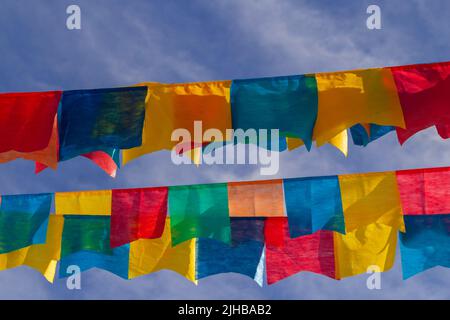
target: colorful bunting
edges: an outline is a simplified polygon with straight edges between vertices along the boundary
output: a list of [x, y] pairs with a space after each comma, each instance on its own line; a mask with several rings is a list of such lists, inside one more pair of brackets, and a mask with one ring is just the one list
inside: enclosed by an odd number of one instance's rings
[[289, 238], [289, 230], [287, 218], [279, 217], [267, 218], [265, 226], [267, 280], [269, 285], [295, 274], [303, 271], [307, 271], [324, 275], [331, 278], [335, 278], [335, 268], [333, 242], [333, 233], [329, 231], [319, 231], [313, 234], [304, 236], [294, 239]]
[[68, 160], [74, 157], [94, 151], [103, 151], [110, 148], [127, 149], [140, 146], [142, 142], [141, 138], [145, 114], [145, 99], [147, 92], [147, 87], [135, 87], [131, 88], [102, 89], [65, 91], [62, 97], [59, 117], [60, 161]]
[[264, 251], [264, 218], [231, 218], [232, 245], [227, 244], [211, 239], [207, 239], [201, 238], [197, 240], [197, 265], [196, 276], [198, 280], [212, 275], [231, 272], [245, 275], [255, 280], [261, 287], [263, 283], [264, 265], [263, 257]]
[[309, 271], [339, 279], [371, 271], [387, 271], [393, 264], [398, 231], [400, 230], [402, 259], [405, 278], [437, 265], [448, 266], [449, 216], [450, 168], [431, 168], [387, 172], [247, 182], [234, 182], [218, 184], [55, 193], [56, 215], [49, 215], [53, 194], [2, 196], [0, 208], [0, 270], [27, 265], [40, 271], [49, 281], [53, 281], [57, 261], [61, 259], [59, 276], [64, 277], [73, 274], [69, 266], [76, 265], [83, 271], [95, 267], [107, 270], [125, 279], [132, 278], [164, 269], [174, 270], [192, 281], [219, 273], [234, 272], [249, 276], [262, 286], [265, 271], [269, 285], [300, 271]]
[[244, 182], [228, 183], [228, 201], [230, 216], [235, 217], [275, 216], [285, 216], [284, 209], [283, 189], [282, 180], [274, 180], [270, 181], [262, 181]]
[[249, 129], [279, 129], [282, 136], [297, 138], [302, 139], [308, 150], [311, 149], [313, 128], [317, 117], [317, 86], [314, 76], [297, 75], [299, 76], [292, 76], [239, 80], [233, 80], [231, 88], [231, 97], [232, 119], [233, 128], [246, 130]]
[[135, 241], [130, 244], [129, 277], [131, 279], [148, 274], [162, 270], [171, 270], [178, 273], [196, 284], [195, 272], [196, 266], [196, 239], [186, 241], [176, 246], [173, 246], [170, 228], [170, 219], [166, 218], [164, 232], [160, 238], [156, 239], [142, 239]]
[[[22, 158], [36, 162], [36, 174], [48, 167], [56, 169], [58, 161], [64, 161], [81, 155], [91, 160], [114, 178], [120, 165], [119, 152], [123, 153], [124, 164], [147, 153], [172, 149], [191, 158], [195, 164], [200, 165], [202, 152], [208, 154], [218, 145], [242, 143], [232, 131], [252, 129], [258, 137], [257, 146], [276, 151], [292, 150], [304, 145], [309, 150], [313, 140], [319, 146], [329, 143], [348, 155], [348, 128], [355, 144], [364, 146], [396, 129], [400, 144], [419, 131], [435, 125], [442, 139], [450, 136], [449, 94], [450, 80], [450, 62], [303, 75], [176, 84], [144, 83], [131, 87], [103, 89], [0, 94], [0, 163]], [[278, 129], [281, 133], [278, 146], [269, 145], [272, 139], [258, 133], [259, 129]], [[180, 130], [172, 137], [176, 128]]]
[[450, 62], [445, 63], [429, 64], [404, 66], [390, 68], [394, 77], [402, 107], [405, 120], [406, 127], [397, 128], [398, 141], [402, 144], [414, 134], [431, 126], [435, 126], [440, 136], [445, 139], [450, 137]]
[[405, 215], [446, 214], [450, 212], [450, 166], [443, 168], [422, 169], [408, 170], [404, 170], [396, 172], [398, 186], [403, 209]]
[[450, 268], [450, 215], [445, 214], [443, 215], [429, 215], [421, 216], [417, 215], [405, 216], [406, 233], [400, 233], [400, 246], [403, 275], [404, 280], [414, 275], [436, 266], [441, 266]]
[[201, 185], [179, 186], [169, 187], [169, 210], [171, 226], [172, 242], [174, 246], [187, 240], [194, 238], [208, 238], [230, 243], [231, 239], [230, 230], [230, 220], [229, 216], [227, 186], [226, 184]]
[[293, 238], [314, 233], [320, 230], [336, 231], [341, 233], [345, 233], [345, 227], [338, 176], [330, 176], [328, 177], [300, 178], [296, 179], [285, 179], [283, 183], [284, 185], [284, 194], [289, 225], [290, 236]]
[[18, 195], [2, 196], [0, 210], [0, 254], [11, 252], [23, 248], [27, 247], [33, 244], [42, 244], [46, 242], [46, 237], [48, 222], [52, 200], [52, 194], [36, 194], [34, 195]]
[[162, 187], [160, 188], [148, 188], [112, 190], [112, 204], [111, 227], [111, 247], [117, 247], [134, 241], [142, 238], [151, 239], [160, 238], [163, 232], [167, 213], [168, 187]]

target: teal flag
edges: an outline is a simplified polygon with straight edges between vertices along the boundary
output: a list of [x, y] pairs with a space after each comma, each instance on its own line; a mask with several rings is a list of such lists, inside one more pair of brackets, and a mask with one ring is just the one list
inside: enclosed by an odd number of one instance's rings
[[215, 239], [229, 244], [231, 240], [230, 229], [230, 222], [228, 206], [228, 193], [227, 184], [206, 184], [202, 185], [181, 186], [169, 187], [169, 211], [171, 227], [172, 243], [174, 246], [187, 240], [194, 238], [206, 238]]
[[32, 195], [14, 195], [1, 197], [0, 216], [0, 254], [13, 251], [35, 244], [40, 244], [45, 243], [48, 223], [52, 200], [52, 194], [36, 194]]

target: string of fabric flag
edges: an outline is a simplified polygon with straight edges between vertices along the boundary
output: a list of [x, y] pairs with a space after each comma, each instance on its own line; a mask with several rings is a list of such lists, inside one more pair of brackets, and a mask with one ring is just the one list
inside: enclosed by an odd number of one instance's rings
[[[144, 188], [2, 196], [0, 208], [0, 270], [26, 265], [37, 270], [53, 283], [59, 261], [59, 277], [67, 277], [68, 266], [76, 265], [83, 271], [93, 268], [104, 269], [128, 280], [164, 269], [175, 271], [193, 282], [208, 276], [231, 272], [246, 275], [262, 286], [264, 278], [271, 284], [302, 271], [317, 273], [337, 280], [367, 272], [368, 267], [377, 266], [381, 272], [389, 270], [394, 263], [397, 243], [399, 237], [403, 275], [405, 279], [435, 266], [450, 267], [450, 167], [274, 180]], [[55, 214], [50, 214], [54, 205]]]
[[[314, 140], [319, 147], [329, 142], [347, 155], [348, 148], [348, 128], [351, 133], [354, 143], [363, 146], [394, 130], [401, 144], [421, 130], [435, 126], [440, 137], [447, 139], [450, 135], [450, 62], [437, 63], [266, 78], [173, 84], [144, 83], [131, 87], [103, 89], [0, 94], [0, 163], [19, 158], [35, 161], [37, 173], [48, 167], [55, 169], [59, 163], [81, 155], [92, 160], [113, 177], [120, 165], [120, 150], [124, 164], [145, 154], [162, 150], [171, 150], [178, 143], [171, 140], [171, 133], [178, 128], [185, 128], [194, 136], [193, 121], [201, 121], [204, 129], [218, 129], [225, 137], [227, 129], [279, 129], [281, 136], [281, 150], [287, 149], [292, 150], [304, 144], [309, 151]], [[194, 150], [202, 147], [193, 145]]]

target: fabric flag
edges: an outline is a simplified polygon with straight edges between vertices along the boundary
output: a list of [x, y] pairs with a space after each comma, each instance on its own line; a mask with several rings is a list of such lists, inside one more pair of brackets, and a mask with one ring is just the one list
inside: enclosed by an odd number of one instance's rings
[[344, 72], [322, 73], [316, 74], [317, 85], [318, 89], [318, 115], [314, 130], [313, 136], [319, 147], [345, 130], [359, 123], [374, 123], [380, 125], [405, 127], [402, 111], [394, 80], [389, 69], [368, 69], [366, 70], [360, 70]]
[[408, 139], [416, 133], [429, 127], [435, 126], [440, 136], [445, 139], [450, 137], [450, 62], [445, 63], [427, 64], [396, 67], [391, 68], [397, 87], [405, 119], [406, 128], [397, 128], [398, 141], [402, 144]]
[[22, 266], [28, 266], [38, 271], [51, 283], [53, 283], [55, 277], [57, 264], [60, 258], [62, 231], [64, 221], [62, 216], [50, 215], [47, 232], [46, 241], [44, 244], [36, 244], [8, 253], [0, 254], [0, 270], [4, 270]]
[[[45, 168], [50, 166], [53, 170], [57, 168], [58, 160], [58, 136], [57, 117], [55, 114], [54, 118], [53, 127], [48, 145], [48, 146], [40, 150], [29, 152], [23, 152], [11, 151], [0, 153], [0, 163], [8, 162], [14, 160], [18, 158], [22, 158], [26, 160], [30, 160], [42, 164]], [[35, 173], [39, 173], [36, 170]]]
[[196, 258], [196, 239], [186, 241], [176, 246], [172, 246], [170, 224], [170, 219], [166, 218], [164, 232], [160, 238], [154, 239], [142, 239], [135, 241], [130, 244], [129, 270], [129, 278], [131, 279], [165, 269], [174, 271], [196, 284], [195, 272]]
[[358, 124], [351, 127], [350, 129], [354, 145], [366, 146], [370, 143], [389, 133], [390, 132], [395, 130], [395, 127], [391, 126], [382, 126], [375, 124], [370, 124], [366, 127], [360, 124]]
[[405, 216], [406, 233], [400, 235], [400, 246], [403, 274], [403, 278], [406, 279], [426, 270], [438, 266], [450, 268], [450, 214], [442, 215], [423, 215]]
[[315, 177], [309, 178], [283, 179], [284, 194], [289, 225], [290, 236], [293, 238], [314, 233], [320, 230], [336, 231], [341, 233], [345, 233], [345, 226], [338, 176], [329, 176], [327, 177]]
[[72, 215], [64, 216], [64, 227], [62, 236], [60, 274], [61, 279], [71, 274], [69, 266], [76, 265], [83, 271], [95, 268], [106, 270], [123, 278], [128, 280], [129, 244], [115, 248], [110, 248], [110, 231], [111, 217], [107, 216], [98, 216], [88, 215], [82, 216]]
[[6, 253], [27, 247], [33, 244], [40, 244], [45, 243], [48, 223], [52, 200], [52, 194], [35, 194], [33, 195], [13, 195], [1, 197], [0, 214], [0, 254]]
[[246, 130], [249, 129], [279, 129], [282, 136], [284, 136], [302, 139], [308, 150], [311, 148], [313, 128], [317, 117], [317, 86], [314, 76], [297, 75], [295, 76], [290, 76], [254, 79], [233, 80], [231, 88], [231, 97], [232, 119], [233, 128]]
[[49, 144], [56, 114], [61, 95], [61, 91], [53, 91], [49, 92], [19, 93], [12, 93], [0, 94], [0, 153], [14, 151], [26, 153], [45, 149]]
[[445, 214], [450, 212], [450, 167], [442, 168], [419, 169], [411, 170], [404, 170], [396, 172], [399, 191], [403, 209], [405, 215]]
[[159, 238], [163, 234], [167, 213], [168, 187], [161, 187], [159, 188], [148, 188], [112, 190], [112, 204], [111, 227], [111, 247], [117, 247], [134, 241], [143, 238], [150, 239]]
[[282, 180], [268, 180], [266, 181], [238, 182], [228, 183], [228, 196], [230, 216], [235, 217], [276, 216], [285, 216], [284, 209], [284, 200]]
[[193, 238], [209, 238], [229, 243], [231, 239], [230, 230], [230, 222], [228, 204], [227, 186], [224, 182], [217, 184], [210, 184], [169, 187], [169, 211], [170, 217], [172, 242], [174, 246]]
[[261, 286], [263, 285], [264, 261], [261, 262], [264, 251], [264, 218], [231, 218], [232, 246], [215, 240], [201, 238], [197, 240], [197, 267], [196, 274], [198, 279], [204, 278], [216, 274], [232, 272], [245, 275], [253, 279]]
[[380, 273], [387, 271], [394, 265], [397, 240], [397, 228], [379, 223], [372, 223], [372, 224], [361, 226], [343, 235], [339, 233], [334, 233], [334, 241], [336, 261], [336, 278], [340, 279], [365, 273], [367, 272], [369, 267], [376, 266]]
[[395, 172], [383, 172], [379, 173], [371, 173], [359, 174], [339, 175], [339, 181], [346, 228], [346, 231], [349, 232], [374, 223], [378, 223], [396, 228], [404, 232], [404, 227], [403, 216], [397, 184]]
[[65, 215], [111, 215], [112, 191], [110, 190], [99, 190], [97, 191], [62, 192], [55, 194], [55, 208], [56, 214]]
[[[57, 123], [55, 126], [55, 139], [53, 139], [53, 134], [49, 147], [43, 150], [24, 155], [23, 158], [37, 161], [35, 162], [35, 173], [37, 174], [49, 167], [56, 170], [58, 162], [58, 155], [59, 149]], [[95, 151], [84, 154], [82, 156], [92, 161], [109, 175], [114, 178], [120, 165], [119, 149], [104, 149], [107, 151]], [[2, 160], [0, 157], [0, 163]]]
[[63, 94], [59, 118], [60, 156], [60, 162], [74, 157], [94, 151], [104, 151], [111, 148], [126, 149], [140, 146], [142, 142], [142, 132], [145, 113], [145, 99], [147, 92], [147, 87], [130, 87], [124, 88], [65, 91]]
[[109, 175], [114, 178], [116, 177], [117, 171], [120, 165], [120, 149], [111, 149], [106, 152], [104, 151], [95, 151], [84, 154], [82, 156], [90, 160], [96, 164]]
[[313, 234], [304, 236], [294, 239], [289, 238], [289, 230], [287, 218], [279, 217], [267, 218], [265, 228], [267, 281], [269, 285], [302, 271], [307, 271], [323, 275], [335, 279], [335, 266], [334, 257], [333, 234], [331, 231], [319, 231]]
[[[329, 140], [328, 143], [333, 146], [339, 150], [346, 156], [348, 155], [348, 135], [347, 130], [344, 130], [338, 134], [334, 137]], [[299, 147], [303, 146], [303, 142], [299, 139], [293, 138], [286, 138], [287, 147], [289, 151], [291, 151]]]
[[[124, 165], [132, 160], [145, 154], [162, 150], [171, 150], [181, 141], [171, 141], [172, 132], [176, 129], [185, 129], [190, 133], [190, 137], [195, 144], [202, 145], [202, 133], [209, 129], [218, 129], [225, 138], [227, 129], [231, 128], [231, 110], [229, 98], [231, 81], [216, 81], [214, 82], [203, 82], [179, 84], [169, 84], [143, 83], [149, 87], [149, 94], [146, 101], [146, 118], [144, 126], [142, 146], [122, 151]], [[200, 132], [194, 133], [194, 121], [201, 121]]]

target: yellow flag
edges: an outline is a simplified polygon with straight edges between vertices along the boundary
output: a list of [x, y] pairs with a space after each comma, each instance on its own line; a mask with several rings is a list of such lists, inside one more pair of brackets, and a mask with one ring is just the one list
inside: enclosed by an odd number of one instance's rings
[[55, 193], [55, 210], [57, 215], [111, 215], [112, 197], [112, 190], [100, 190], [98, 191], [63, 192]]
[[[194, 139], [194, 121], [201, 121], [202, 125], [202, 131], [212, 128], [220, 130], [225, 140], [226, 130], [232, 128], [231, 123], [230, 89], [231, 85], [231, 81], [216, 81], [214, 82], [203, 82], [180, 84], [147, 84], [149, 91], [146, 102], [146, 113], [143, 132], [143, 141], [141, 146], [122, 151], [124, 165], [134, 159], [145, 154], [162, 150], [170, 150], [177, 145], [178, 141], [171, 141], [172, 132], [176, 129], [186, 129], [191, 135], [192, 142]], [[202, 139], [202, 136], [196, 138]], [[195, 141], [200, 143], [203, 141]]]
[[53, 283], [56, 271], [57, 262], [60, 258], [61, 244], [61, 240], [64, 220], [62, 216], [50, 215], [47, 233], [46, 244], [41, 244], [31, 245], [31, 246], [8, 253], [0, 254], [0, 270], [4, 270], [21, 266], [28, 266], [40, 272], [49, 282]]
[[322, 73], [316, 74], [317, 85], [318, 89], [318, 116], [315, 124], [313, 136], [319, 146], [329, 142], [333, 137], [356, 124], [363, 123], [367, 124], [372, 123], [382, 125], [398, 126], [404, 128], [405, 126], [403, 115], [395, 83], [391, 71], [387, 68], [376, 69], [360, 70], [344, 72]]
[[339, 181], [346, 228], [347, 233], [357, 229], [374, 223], [378, 223], [393, 227], [401, 231], [405, 230], [402, 210], [395, 172], [384, 172], [380, 173], [371, 173], [359, 174], [339, 175]]
[[361, 227], [350, 232], [345, 235], [334, 232], [334, 244], [335, 258], [336, 278], [339, 279], [365, 273], [368, 271], [368, 267], [376, 266], [381, 273], [388, 270], [394, 265], [398, 231], [396, 228], [382, 224], [374, 223], [369, 225]]
[[196, 248], [196, 240], [194, 239], [184, 242], [172, 248], [170, 225], [170, 221], [167, 217], [163, 235], [157, 239], [142, 239], [135, 241], [130, 244], [129, 264], [129, 278], [131, 279], [165, 269], [174, 271], [185, 277], [192, 282], [197, 283], [195, 276]]
[[[334, 137], [329, 140], [328, 143], [332, 145], [342, 152], [346, 157], [348, 154], [348, 135], [347, 130], [343, 130], [343, 131], [339, 133]], [[304, 145], [303, 141], [301, 139], [295, 138], [289, 138], [289, 137], [285, 139], [287, 139], [287, 144], [289, 152], [290, 151], [295, 149]]]

